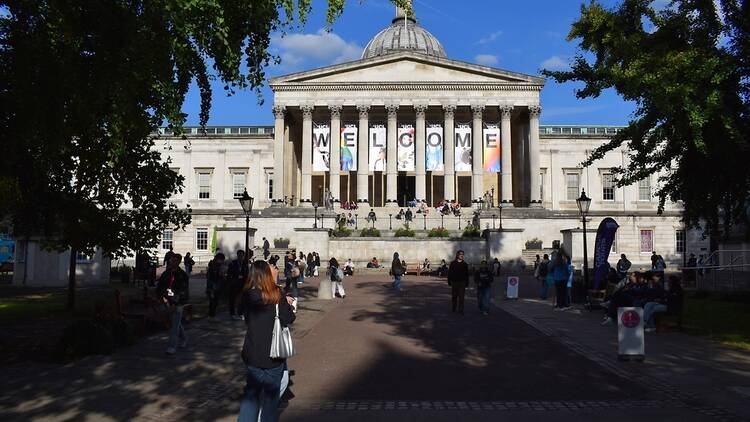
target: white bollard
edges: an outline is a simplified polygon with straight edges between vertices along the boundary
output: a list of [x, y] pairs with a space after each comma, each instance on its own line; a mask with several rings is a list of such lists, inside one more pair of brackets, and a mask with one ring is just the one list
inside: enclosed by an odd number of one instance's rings
[[332, 283], [328, 277], [324, 277], [320, 282], [318, 290], [318, 298], [321, 299], [329, 300], [333, 299], [332, 288]]
[[518, 291], [520, 282], [519, 277], [515, 276], [507, 276], [506, 291], [506, 299], [518, 299]]
[[637, 307], [619, 307], [618, 312], [618, 359], [623, 360], [632, 360], [643, 361], [645, 358], [645, 344], [644, 331], [643, 308]]

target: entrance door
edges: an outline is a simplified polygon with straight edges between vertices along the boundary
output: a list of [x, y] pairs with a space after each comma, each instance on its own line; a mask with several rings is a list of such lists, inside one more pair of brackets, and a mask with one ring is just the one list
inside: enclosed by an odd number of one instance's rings
[[457, 176], [457, 188], [458, 196], [457, 198], [460, 204], [465, 207], [471, 206], [471, 202], [472, 176]]
[[397, 197], [399, 206], [405, 207], [407, 202], [413, 200], [415, 196], [415, 183], [416, 181], [415, 176], [408, 176], [406, 172], [399, 172], [398, 176], [397, 187]]

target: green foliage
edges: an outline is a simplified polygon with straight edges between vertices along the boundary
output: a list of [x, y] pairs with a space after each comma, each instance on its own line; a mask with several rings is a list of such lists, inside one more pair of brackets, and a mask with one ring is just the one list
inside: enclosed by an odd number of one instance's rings
[[442, 227], [439, 227], [431, 229], [428, 232], [428, 237], [433, 238], [446, 238], [450, 237], [450, 233], [446, 228]]
[[275, 238], [273, 243], [275, 248], [286, 248], [288, 247], [290, 243], [290, 239], [286, 238]]
[[344, 226], [340, 226], [336, 229], [331, 231], [331, 235], [334, 237], [350, 237], [352, 234], [352, 230]]
[[481, 231], [476, 227], [472, 225], [465, 227], [461, 237], [464, 238], [480, 238], [481, 236]]
[[380, 231], [378, 229], [374, 228], [366, 228], [361, 231], [360, 236], [363, 237], [380, 237], [381, 235]]
[[568, 38], [579, 42], [581, 53], [573, 60], [571, 71], [543, 71], [559, 82], [583, 82], [584, 86], [577, 94], [579, 98], [596, 97], [604, 90], [615, 89], [624, 99], [636, 102], [637, 108], [629, 125], [609, 142], [593, 151], [583, 165], [589, 165], [623, 144], [632, 152], [629, 163], [615, 171], [619, 187], [635, 183], [653, 174], [659, 174], [656, 194], [662, 211], [666, 200], [682, 201], [685, 209], [684, 217], [688, 224], [695, 225], [705, 218], [712, 232], [722, 222], [726, 235], [734, 222], [747, 222], [750, 178], [746, 163], [750, 148], [750, 35], [747, 23], [747, 3], [739, 0], [724, 0], [720, 2], [676, 0], [663, 10], [655, 11], [648, 0], [624, 0], [611, 10], [594, 1], [581, 7], [581, 17], [573, 25]]
[[394, 235], [396, 237], [415, 237], [415, 231], [414, 231], [409, 228], [405, 226], [397, 230]]
[[542, 240], [537, 238], [533, 238], [525, 242], [525, 248], [528, 249], [541, 249], [543, 244]]

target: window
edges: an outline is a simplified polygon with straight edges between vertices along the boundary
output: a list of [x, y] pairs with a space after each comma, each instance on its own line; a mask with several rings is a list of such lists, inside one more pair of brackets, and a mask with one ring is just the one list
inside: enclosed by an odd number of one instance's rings
[[544, 181], [546, 173], [546, 169], [541, 169], [540, 176], [539, 175], [540, 191], [540, 197], [543, 202], [545, 197], [544, 192]]
[[605, 201], [615, 201], [615, 190], [614, 175], [611, 173], [602, 173], [602, 199]]
[[266, 172], [267, 182], [267, 186], [268, 198], [269, 200], [273, 199], [273, 177], [274, 173], [272, 171], [268, 171]]
[[685, 252], [686, 242], [686, 232], [683, 230], [677, 230], [675, 231], [676, 239], [676, 252], [679, 253], [683, 253]]
[[198, 172], [198, 199], [210, 199], [211, 183], [211, 172]]
[[173, 229], [164, 229], [162, 236], [161, 247], [164, 250], [169, 250], [173, 248]]
[[246, 188], [246, 173], [242, 172], [237, 172], [232, 174], [232, 178], [233, 196], [236, 199], [241, 198]]
[[208, 251], [208, 228], [198, 228], [196, 232], [196, 250], [203, 251]]
[[580, 174], [576, 173], [566, 173], [565, 176], [567, 191], [567, 200], [575, 201], [579, 196], [579, 184]]
[[654, 250], [653, 245], [653, 230], [649, 229], [640, 229], [640, 253], [650, 253]]
[[649, 178], [644, 179], [639, 181], [638, 186], [638, 201], [651, 201], [651, 187]]
[[92, 261], [93, 259], [93, 255], [88, 254], [81, 252], [77, 252], [76, 257], [76, 261], [78, 262], [87, 263]]

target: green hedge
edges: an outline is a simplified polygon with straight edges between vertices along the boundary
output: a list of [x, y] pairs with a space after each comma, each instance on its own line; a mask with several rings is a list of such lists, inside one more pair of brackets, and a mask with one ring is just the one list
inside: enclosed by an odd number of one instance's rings
[[352, 230], [349, 229], [345, 227], [340, 227], [336, 229], [331, 231], [331, 236], [336, 237], [350, 237], [352, 234]]
[[381, 235], [380, 231], [378, 229], [374, 228], [366, 228], [361, 231], [360, 236], [363, 237], [380, 237]]
[[408, 228], [404, 227], [399, 229], [395, 232], [395, 237], [415, 237], [415, 232], [412, 230]]
[[464, 231], [462, 235], [463, 238], [477, 238], [481, 237], [481, 231], [477, 228], [473, 226], [468, 226]]
[[445, 238], [450, 237], [450, 232], [446, 229], [442, 227], [437, 227], [439, 228], [434, 228], [429, 230], [428, 233], [428, 237], [433, 238]]

